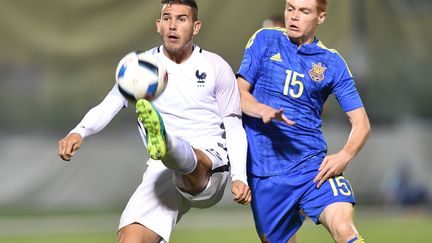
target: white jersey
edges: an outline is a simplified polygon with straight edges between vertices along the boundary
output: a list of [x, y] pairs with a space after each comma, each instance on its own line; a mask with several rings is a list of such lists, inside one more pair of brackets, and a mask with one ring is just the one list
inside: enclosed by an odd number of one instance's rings
[[[152, 103], [162, 116], [167, 133], [171, 136], [182, 138], [207, 155], [212, 160], [212, 173], [205, 189], [197, 195], [191, 195], [178, 189], [173, 178], [173, 173], [159, 160], [150, 159], [142, 181], [130, 199], [121, 217], [119, 228], [135, 223], [140, 223], [153, 231], [163, 238], [160, 242], [168, 242], [172, 231], [178, 220], [192, 207], [209, 207], [221, 200], [227, 180], [228, 174], [227, 168], [229, 157], [232, 181], [239, 180], [247, 184], [246, 171], [246, 160], [247, 146], [246, 135], [241, 122], [240, 96], [234, 74], [229, 65], [218, 55], [205, 51], [195, 45], [192, 55], [185, 62], [178, 64], [173, 62], [165, 56], [161, 46], [138, 55], [154, 55], [165, 65], [168, 73], [168, 81], [165, 91]], [[84, 138], [98, 132], [104, 128], [122, 108], [127, 106], [128, 102], [121, 94], [119, 88], [115, 85], [102, 102], [88, 111], [82, 120], [70, 133], [78, 133]], [[140, 126], [139, 132], [143, 132]], [[145, 144], [146, 139], [142, 137]]]
[[[219, 143], [227, 147], [231, 164], [231, 175], [233, 180], [240, 180], [247, 184], [245, 168], [246, 164], [246, 138], [239, 118], [241, 115], [240, 96], [234, 74], [230, 66], [219, 56], [195, 46], [192, 54], [185, 62], [178, 64], [172, 61], [164, 55], [162, 45], [149, 50], [139, 55], [154, 55], [165, 65], [168, 73], [168, 82], [165, 91], [152, 103], [161, 114], [167, 133], [171, 136], [179, 137], [187, 141], [193, 146], [202, 145], [208, 143]], [[104, 128], [122, 108], [127, 106], [128, 102], [119, 91], [116, 84], [101, 103], [90, 110], [81, 121], [70, 133], [78, 133], [84, 138], [98, 132]], [[225, 130], [231, 131], [225, 135]], [[234, 116], [238, 118], [232, 120]]]
[[181, 138], [187, 141], [193, 145], [201, 144], [207, 142], [217, 142], [225, 144], [224, 133], [222, 126], [222, 118], [227, 116], [234, 115], [241, 116], [239, 92], [236, 83], [234, 74], [230, 66], [219, 56], [195, 46], [192, 54], [185, 62], [178, 64], [169, 59], [163, 52], [163, 46], [152, 49], [144, 53], [156, 56], [166, 68], [168, 73], [168, 83], [164, 92], [152, 103], [160, 113], [163, 119], [167, 133]]

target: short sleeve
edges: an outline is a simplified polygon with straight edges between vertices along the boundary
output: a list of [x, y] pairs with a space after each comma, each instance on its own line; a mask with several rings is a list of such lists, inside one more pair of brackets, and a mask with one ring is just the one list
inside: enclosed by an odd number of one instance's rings
[[335, 76], [335, 81], [333, 85], [333, 92], [335, 96], [343, 111], [347, 112], [364, 106], [363, 105], [361, 98], [356, 88], [354, 78], [349, 70], [347, 65], [343, 59], [339, 54], [334, 54], [337, 55], [336, 60], [339, 72]]

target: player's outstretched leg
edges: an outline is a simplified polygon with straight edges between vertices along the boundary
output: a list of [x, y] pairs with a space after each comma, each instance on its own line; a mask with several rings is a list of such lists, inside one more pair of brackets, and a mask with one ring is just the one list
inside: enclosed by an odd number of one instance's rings
[[164, 124], [162, 119], [158, 111], [152, 106], [150, 102], [144, 99], [139, 99], [136, 104], [136, 112], [139, 120], [143, 125], [146, 133], [147, 143], [147, 149], [149, 154], [152, 159], [159, 160], [164, 159], [167, 153], [166, 137]]
[[352, 243], [363, 243], [364, 239], [360, 236], [353, 222], [353, 213], [354, 209], [352, 204], [348, 202], [335, 202], [325, 207], [319, 218], [320, 222], [328, 229], [332, 236], [335, 242]]

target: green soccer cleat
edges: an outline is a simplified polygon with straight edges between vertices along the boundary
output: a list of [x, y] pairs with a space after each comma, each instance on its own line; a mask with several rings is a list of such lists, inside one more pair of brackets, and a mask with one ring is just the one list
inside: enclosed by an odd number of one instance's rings
[[167, 150], [166, 142], [165, 129], [163, 121], [158, 111], [152, 106], [150, 102], [144, 99], [139, 99], [136, 104], [136, 111], [138, 119], [143, 125], [146, 133], [147, 145], [147, 150], [151, 158], [155, 160], [161, 160], [166, 156]]

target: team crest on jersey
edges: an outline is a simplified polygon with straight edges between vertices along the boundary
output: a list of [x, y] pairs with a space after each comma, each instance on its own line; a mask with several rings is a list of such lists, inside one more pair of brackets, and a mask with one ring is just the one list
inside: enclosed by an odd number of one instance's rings
[[309, 70], [309, 75], [312, 80], [318, 82], [322, 81], [325, 78], [324, 73], [327, 69], [327, 68], [320, 63], [316, 64], [317, 63], [312, 63], [312, 68], [313, 69]]
[[198, 80], [197, 81], [197, 86], [200, 87], [204, 87], [206, 76], [207, 78], [207, 74], [204, 72], [203, 71], [200, 75], [200, 71], [198, 70], [197, 69], [195, 75]]

